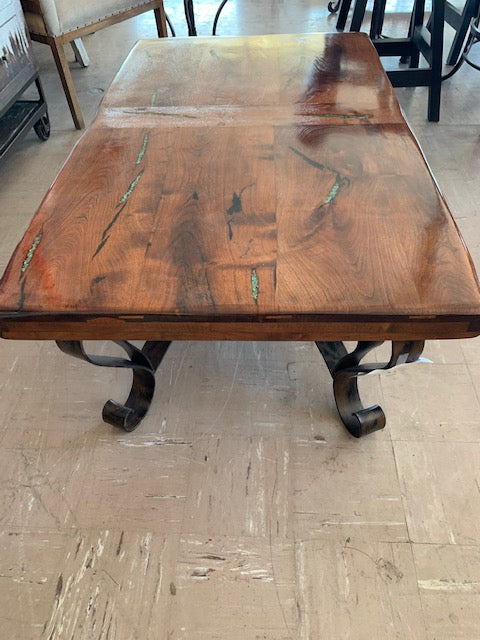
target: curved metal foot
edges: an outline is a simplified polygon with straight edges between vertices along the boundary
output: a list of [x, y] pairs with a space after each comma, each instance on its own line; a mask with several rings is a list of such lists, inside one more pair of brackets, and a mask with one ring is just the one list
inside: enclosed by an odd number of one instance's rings
[[129, 432], [134, 430], [140, 423], [147, 413], [154, 395], [155, 385], [155, 372], [163, 358], [170, 344], [166, 341], [147, 341], [141, 350], [126, 341], [114, 341], [125, 350], [130, 359], [107, 356], [97, 356], [86, 354], [82, 341], [57, 341], [57, 345], [63, 352], [92, 364], [99, 366], [126, 368], [132, 369], [133, 379], [131, 390], [124, 405], [108, 400], [104, 406], [102, 416], [104, 421], [115, 426], [120, 427]]
[[385, 363], [359, 364], [365, 355], [383, 342], [358, 342], [356, 348], [349, 354], [342, 342], [315, 342], [325, 360], [333, 379], [333, 386], [336, 404], [342, 421], [351, 435], [358, 438], [381, 429], [385, 426], [385, 415], [380, 406], [376, 405], [367, 408], [363, 407], [359, 394], [357, 381], [359, 376], [364, 375], [376, 370], [387, 370], [397, 365], [416, 361], [420, 357], [424, 345], [424, 341], [393, 341], [390, 360]]
[[337, 0], [336, 2], [330, 1], [327, 6], [329, 12], [332, 13], [336, 13], [338, 10], [340, 6], [342, 0]]

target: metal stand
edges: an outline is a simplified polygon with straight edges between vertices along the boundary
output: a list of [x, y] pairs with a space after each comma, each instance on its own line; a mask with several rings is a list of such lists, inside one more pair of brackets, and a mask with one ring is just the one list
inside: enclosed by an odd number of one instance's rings
[[57, 341], [57, 345], [63, 352], [97, 366], [101, 366], [132, 369], [133, 375], [133, 381], [130, 393], [124, 405], [108, 400], [103, 409], [102, 416], [105, 422], [121, 428], [128, 432], [133, 431], [140, 423], [147, 413], [154, 395], [155, 385], [155, 373], [171, 343], [166, 341], [147, 341], [141, 350], [126, 341], [114, 341], [125, 350], [130, 360], [116, 357], [104, 356], [90, 356], [84, 350], [82, 341]]
[[400, 342], [392, 341], [392, 353], [389, 361], [385, 363], [360, 364], [361, 360], [373, 349], [384, 342], [358, 342], [357, 347], [349, 353], [342, 342], [315, 342], [325, 361], [333, 379], [333, 386], [336, 404], [341, 418], [345, 426], [351, 435], [358, 438], [383, 428], [386, 422], [384, 413], [380, 406], [376, 405], [367, 408], [363, 407], [359, 394], [357, 380], [359, 376], [365, 375], [374, 371], [390, 369], [397, 365], [417, 361], [421, 354], [425, 343], [421, 341]]
[[[0, 118], [0, 160], [7, 156], [14, 147], [17, 142], [33, 127], [39, 138], [43, 141], [48, 139], [50, 134], [50, 125], [46, 103], [41, 83], [37, 73], [28, 81], [27, 85], [23, 86], [14, 99], [10, 101]], [[38, 100], [23, 99], [21, 96], [24, 92], [34, 81], [38, 92]]]
[[[351, 435], [358, 438], [383, 428], [385, 424], [385, 416], [381, 408], [377, 405], [367, 408], [363, 407], [359, 394], [357, 381], [359, 376], [365, 375], [376, 370], [386, 370], [400, 364], [414, 362], [420, 357], [424, 345], [422, 341], [392, 342], [392, 355], [387, 363], [360, 364], [365, 355], [384, 342], [358, 342], [357, 347], [349, 353], [342, 342], [315, 342], [323, 357], [333, 378], [333, 388], [337, 406], [341, 419]], [[155, 387], [155, 373], [171, 343], [167, 341], [147, 341], [141, 350], [126, 341], [114, 341], [125, 350], [130, 359], [106, 356], [94, 356], [86, 354], [81, 341], [57, 341], [57, 345], [63, 352], [97, 366], [128, 368], [133, 371], [133, 382], [127, 401], [123, 405], [110, 400], [105, 404], [102, 414], [103, 420], [128, 432], [133, 431], [140, 423], [147, 413], [153, 398]]]

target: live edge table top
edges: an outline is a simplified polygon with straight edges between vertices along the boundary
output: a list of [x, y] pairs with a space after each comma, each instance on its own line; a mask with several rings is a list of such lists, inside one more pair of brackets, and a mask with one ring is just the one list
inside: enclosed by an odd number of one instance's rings
[[374, 48], [364, 34], [310, 35], [148, 40], [137, 43], [105, 97], [97, 117], [72, 152], [13, 255], [0, 284], [0, 330], [2, 337], [63, 340], [102, 339], [207, 339], [386, 340], [468, 337], [480, 334], [480, 291], [470, 257], [413, 135], [405, 122]]

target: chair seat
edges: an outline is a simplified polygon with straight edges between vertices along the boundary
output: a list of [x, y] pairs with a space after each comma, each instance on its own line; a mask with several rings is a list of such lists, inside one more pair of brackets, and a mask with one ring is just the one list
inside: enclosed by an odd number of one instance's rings
[[[81, 0], [21, 0], [28, 28], [32, 39], [50, 45], [65, 93], [75, 126], [79, 129], [84, 128], [84, 120], [63, 46], [78, 40], [84, 36], [148, 11], [153, 11], [159, 37], [167, 37], [166, 18], [162, 0]], [[88, 66], [88, 56], [78, 49], [78, 45], [74, 47], [76, 59], [84, 66]]]
[[30, 31], [40, 35], [59, 36], [96, 23], [107, 18], [121, 14], [141, 6], [149, 4], [152, 0], [83, 0], [79, 2], [75, 0], [38, 0], [42, 10], [43, 20], [40, 15], [25, 10], [25, 17]]

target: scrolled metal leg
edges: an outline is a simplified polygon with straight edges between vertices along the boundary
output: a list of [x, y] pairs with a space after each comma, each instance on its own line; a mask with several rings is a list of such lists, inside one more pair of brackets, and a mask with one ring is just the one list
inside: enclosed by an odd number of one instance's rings
[[380, 406], [376, 405], [366, 408], [362, 404], [359, 394], [357, 381], [359, 376], [364, 375], [376, 370], [387, 370], [397, 365], [416, 361], [420, 357], [424, 345], [424, 341], [393, 341], [390, 360], [385, 363], [359, 364], [365, 355], [383, 342], [358, 342], [357, 347], [349, 354], [342, 342], [315, 342], [323, 357], [332, 376], [334, 393], [337, 409], [344, 424], [351, 435], [358, 438], [381, 429], [385, 427], [385, 415]]
[[124, 368], [132, 369], [133, 379], [131, 390], [124, 405], [108, 400], [104, 406], [102, 416], [104, 421], [115, 426], [120, 427], [129, 432], [135, 429], [147, 413], [154, 395], [155, 385], [155, 372], [163, 358], [170, 344], [166, 341], [147, 341], [141, 350], [126, 341], [114, 341], [125, 350], [130, 360], [118, 357], [89, 355], [85, 352], [82, 341], [57, 341], [57, 346], [65, 353], [97, 366]]

